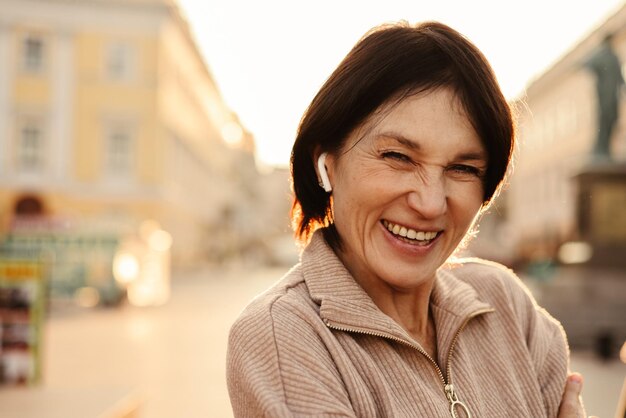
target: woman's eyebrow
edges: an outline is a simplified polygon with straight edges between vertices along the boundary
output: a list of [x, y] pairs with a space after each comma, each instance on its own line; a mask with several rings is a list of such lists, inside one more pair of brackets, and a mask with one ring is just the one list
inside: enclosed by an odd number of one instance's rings
[[487, 158], [486, 153], [482, 152], [465, 152], [467, 153], [462, 153], [458, 155], [457, 155], [456, 159], [464, 161], [482, 161], [486, 162]]
[[386, 132], [380, 132], [376, 135], [377, 139], [391, 139], [404, 146], [411, 149], [418, 150], [421, 148], [420, 144], [417, 142], [408, 138], [405, 136], [396, 132], [384, 131]]
[[[387, 131], [383, 132], [379, 132], [376, 136], [378, 140], [390, 139], [408, 148], [415, 150], [419, 150], [422, 148], [419, 142], [412, 140], [405, 136], [399, 133], [391, 131]], [[486, 153], [482, 151], [469, 151], [467, 152], [463, 152], [457, 155], [455, 159], [462, 161], [470, 161], [487, 162], [488, 159]]]

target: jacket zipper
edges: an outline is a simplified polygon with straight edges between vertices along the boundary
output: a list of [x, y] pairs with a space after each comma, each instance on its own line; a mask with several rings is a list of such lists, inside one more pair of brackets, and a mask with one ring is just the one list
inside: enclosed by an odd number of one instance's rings
[[459, 401], [451, 381], [451, 357], [459, 335], [464, 328], [471, 319], [481, 314], [494, 311], [495, 310], [490, 308], [474, 312], [468, 317], [464, 321], [456, 332], [452, 340], [446, 361], [446, 374], [445, 378], [441, 369], [435, 360], [425, 351], [422, 348], [407, 341], [388, 334], [375, 332], [356, 328], [351, 328], [340, 326], [333, 324], [327, 319], [323, 320], [327, 327], [334, 329], [338, 331], [358, 333], [368, 335], [389, 339], [403, 344], [416, 350], [426, 357], [434, 367], [443, 385], [445, 395], [450, 405], [450, 410], [452, 418], [458, 418], [456, 412], [458, 407], [463, 410], [467, 418], [471, 418], [471, 414], [468, 408], [463, 402]]
[[446, 382], [444, 386], [444, 390], [448, 399], [450, 406], [450, 410], [452, 418], [457, 418], [456, 412], [458, 408], [464, 411], [464, 413], [467, 418], [471, 418], [471, 414], [468, 407], [461, 401], [460, 402], [454, 390], [454, 386], [451, 382], [451, 357], [457, 341], [460, 334], [470, 320], [475, 317], [482, 314], [495, 311], [492, 307], [474, 312], [466, 318], [454, 335], [449, 349], [446, 361]]

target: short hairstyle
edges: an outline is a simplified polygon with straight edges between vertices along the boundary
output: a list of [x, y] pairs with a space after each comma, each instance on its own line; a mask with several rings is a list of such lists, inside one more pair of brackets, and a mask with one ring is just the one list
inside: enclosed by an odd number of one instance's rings
[[[483, 181], [485, 208], [499, 191], [508, 169], [514, 146], [514, 125], [511, 109], [501, 91], [492, 69], [483, 54], [463, 35], [446, 25], [436, 22], [427, 22], [415, 25], [402, 22], [374, 27], [356, 44], [323, 85], [309, 106], [301, 120], [292, 150], [290, 162], [294, 199], [291, 216], [296, 237], [302, 242], [307, 242], [315, 230], [324, 226], [332, 226], [331, 197], [319, 186], [314, 164], [315, 152], [336, 152], [342, 149], [348, 136], [363, 124], [379, 108], [393, 99], [401, 100], [411, 94], [449, 87], [455, 92], [488, 154], [488, 165]], [[324, 230], [325, 239], [332, 245], [340, 244], [336, 229], [332, 227]]]

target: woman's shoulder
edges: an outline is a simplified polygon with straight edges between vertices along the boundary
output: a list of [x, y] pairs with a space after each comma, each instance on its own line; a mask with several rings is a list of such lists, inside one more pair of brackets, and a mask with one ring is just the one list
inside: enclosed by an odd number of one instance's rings
[[471, 283], [475, 282], [479, 282], [483, 285], [491, 285], [495, 286], [500, 285], [521, 284], [521, 281], [512, 269], [498, 262], [492, 261], [477, 257], [465, 257], [461, 258], [456, 258], [450, 263], [451, 269], [458, 278]]
[[266, 320], [271, 313], [273, 308], [276, 303], [283, 303], [287, 302], [291, 299], [297, 299], [294, 295], [298, 293], [298, 287], [304, 283], [300, 264], [296, 264], [273, 284], [248, 302], [235, 321], [235, 323], [251, 321], [256, 322]]
[[489, 299], [489, 302], [535, 304], [535, 300], [528, 288], [514, 271], [510, 268], [500, 263], [476, 257], [456, 258], [451, 265], [451, 272], [458, 279], [471, 285], [480, 296], [485, 299]]
[[251, 335], [259, 335], [265, 333], [273, 333], [276, 327], [280, 327], [284, 324], [299, 317], [315, 316], [316, 306], [311, 299], [303, 277], [301, 265], [297, 264], [273, 285], [250, 301], [235, 320], [230, 331], [230, 339], [237, 338], [244, 338]]

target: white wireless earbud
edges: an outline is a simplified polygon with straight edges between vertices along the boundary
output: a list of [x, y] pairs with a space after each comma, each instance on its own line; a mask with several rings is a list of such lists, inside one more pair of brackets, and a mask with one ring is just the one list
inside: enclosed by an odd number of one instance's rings
[[325, 191], [331, 193], [332, 189], [325, 165], [325, 161], [327, 156], [327, 152], [324, 152], [319, 156], [317, 164], [318, 166], [318, 170], [321, 180], [321, 185]]

